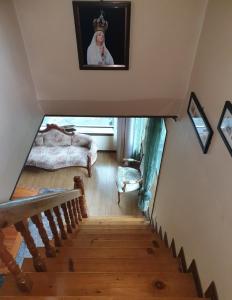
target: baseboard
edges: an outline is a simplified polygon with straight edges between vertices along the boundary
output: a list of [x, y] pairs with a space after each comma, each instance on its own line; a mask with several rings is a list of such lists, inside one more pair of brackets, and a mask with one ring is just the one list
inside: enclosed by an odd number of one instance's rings
[[207, 298], [211, 300], [219, 300], [215, 283], [212, 281], [207, 289], [204, 294], [202, 287], [200, 278], [195, 259], [193, 259], [188, 269], [186, 261], [183, 247], [181, 247], [181, 248], [178, 255], [177, 254], [175, 243], [175, 239], [173, 237], [170, 247], [169, 246], [167, 233], [166, 231], [163, 238], [162, 231], [162, 227], [160, 226], [158, 231], [158, 224], [156, 220], [155, 221], [155, 225], [152, 219], [151, 223], [152, 227], [159, 236], [165, 243], [166, 247], [170, 248], [172, 252], [174, 258], [178, 258], [180, 267], [180, 271], [184, 273], [192, 273], [192, 274], [197, 292], [198, 297], [203, 298]]
[[174, 238], [173, 237], [171, 244], [171, 246], [170, 247], [174, 258], [178, 257], [177, 256], [175, 242]]
[[157, 235], [158, 233], [158, 225], [156, 220], [155, 224], [155, 228], [154, 228]]
[[198, 297], [203, 297], [203, 291], [200, 279], [199, 274], [196, 263], [195, 259], [193, 259], [188, 269], [188, 271], [190, 274], [191, 272], [195, 283], [195, 286], [197, 291]]
[[212, 281], [205, 293], [205, 297], [210, 299], [211, 300], [218, 300], [218, 296], [216, 286], [214, 282]]
[[160, 226], [158, 233], [158, 234], [161, 239], [162, 240], [163, 240], [162, 227]]
[[186, 273], [187, 271], [187, 265], [185, 257], [185, 255], [183, 247], [182, 246], [178, 255], [179, 262], [180, 264], [180, 268], [182, 272]]
[[164, 236], [164, 242], [166, 247], [168, 248], [169, 247], [167, 234], [165, 231]]

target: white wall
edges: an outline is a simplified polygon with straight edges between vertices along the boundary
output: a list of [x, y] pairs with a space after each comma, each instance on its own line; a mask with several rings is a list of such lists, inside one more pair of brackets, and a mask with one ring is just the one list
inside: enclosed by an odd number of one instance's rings
[[232, 23], [232, 0], [211, 0], [209, 3], [192, 75], [189, 91], [195, 91], [214, 130], [214, 134], [211, 145], [207, 154], [203, 154], [192, 126], [186, 113], [187, 101], [184, 109], [183, 118], [176, 122], [169, 120], [168, 125], [168, 137], [158, 190], [155, 209], [155, 216], [159, 224], [168, 233], [169, 241], [175, 236], [177, 248], [184, 247], [188, 265], [194, 257], [197, 262], [200, 276], [202, 280], [203, 288], [207, 288], [211, 280], [215, 281], [220, 299], [231, 300], [232, 290], [231, 282], [232, 274], [231, 254], [232, 244], [232, 237], [231, 233], [232, 223], [232, 195], [231, 191], [232, 175], [232, 164], [231, 157], [216, 128], [223, 107], [226, 100], [231, 100], [232, 92], [231, 80], [232, 76], [232, 37], [231, 33]]
[[35, 99], [35, 94], [23, 43], [18, 24], [13, 4], [11, 0], [0, 0], [0, 90], [0, 145], [0, 199], [0, 203], [8, 200], [12, 192], [32, 142], [40, 123], [42, 116]]
[[46, 114], [69, 114], [90, 115], [118, 115], [135, 114], [142, 115], [177, 114], [179, 110], [179, 104], [185, 97], [187, 91], [196, 48], [203, 20], [207, 0], [132, 0], [130, 59], [130, 71], [93, 71], [79, 70], [75, 31], [72, 4], [72, 0], [14, 0], [15, 5], [27, 51], [38, 99]]
[[92, 137], [97, 146], [98, 150], [105, 151], [116, 151], [116, 148], [114, 142], [114, 137], [112, 134], [111, 136], [107, 135], [96, 135]]

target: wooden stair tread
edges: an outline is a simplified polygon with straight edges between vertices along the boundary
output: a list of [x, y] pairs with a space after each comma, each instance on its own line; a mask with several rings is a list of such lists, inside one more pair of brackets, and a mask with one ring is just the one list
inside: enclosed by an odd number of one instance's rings
[[147, 233], [140, 233], [142, 234], [136, 233], [124, 233], [124, 234], [117, 232], [119, 233], [82, 233], [78, 234], [78, 232], [75, 232], [75, 236], [73, 236], [73, 240], [87, 239], [96, 239], [115, 240], [123, 240], [121, 241], [128, 240], [151, 240], [156, 238], [154, 234], [149, 232]]
[[83, 222], [89, 223], [100, 222], [104, 223], [105, 222], [125, 222], [144, 223], [148, 223], [149, 221], [142, 216], [136, 216], [124, 215], [122, 216], [96, 216], [94, 217], [92, 216], [87, 219], [84, 219]]
[[142, 220], [136, 221], [128, 221], [118, 220], [114, 221], [110, 220], [93, 220], [89, 219], [91, 220], [82, 220], [82, 222], [81, 224], [88, 226], [94, 226], [92, 225], [99, 226], [104, 226], [108, 225], [109, 226], [114, 225], [121, 226], [125, 225], [126, 226], [130, 226], [134, 225], [139, 226], [144, 226], [149, 224], [149, 222]]
[[145, 239], [142, 240], [140, 239], [129, 240], [124, 238], [123, 240], [121, 239], [112, 239], [114, 240], [107, 239], [103, 237], [99, 238], [100, 237], [85, 236], [84, 237], [80, 237], [77, 239], [70, 239], [62, 241], [63, 245], [66, 247], [87, 248], [85, 247], [96, 248], [108, 247], [113, 248], [132, 248], [147, 247], [145, 248], [153, 247], [158, 249], [162, 249], [162, 251], [170, 252], [170, 250], [166, 248], [166, 247], [163, 242], [156, 238], [150, 239], [149, 240]]
[[[46, 262], [47, 268], [49, 272], [69, 272], [71, 267], [73, 269], [77, 272], [140, 272], [150, 272], [159, 270], [174, 272], [179, 272], [179, 266], [177, 260], [169, 261], [158, 261], [154, 260], [152, 263], [150, 259], [139, 259], [135, 258], [131, 259], [125, 258], [83, 258], [78, 261], [75, 260], [70, 257], [68, 261], [63, 261], [59, 259], [53, 258], [45, 258]], [[22, 269], [27, 272], [33, 272], [34, 270], [32, 259], [25, 259], [23, 263]], [[72, 267], [69, 266], [72, 265]]]
[[[53, 296], [26, 296], [17, 296], [17, 299], [13, 296], [5, 296], [1, 297], [1, 300], [28, 300], [76, 300], [96, 300], [96, 296], [64, 296], [59, 297]], [[148, 296], [144, 296], [142, 300], [198, 300], [202, 298], [194, 297], [162, 297]], [[115, 296], [97, 296], [97, 300], [128, 300], [128, 297], [120, 296], [119, 297]], [[141, 300], [140, 295], [139, 297], [133, 296], [133, 300]]]
[[[32, 259], [28, 258], [24, 260], [22, 269], [32, 279], [33, 285], [32, 291], [24, 296], [18, 289], [11, 274], [6, 276], [4, 285], [0, 290], [1, 300], [75, 300], [127, 300], [133, 297], [134, 300], [198, 300], [197, 293], [192, 274], [180, 273], [178, 260], [173, 258], [171, 251], [160, 238], [151, 228], [149, 223], [144, 217], [122, 216], [118, 217], [96, 217], [83, 220], [78, 227], [72, 234], [68, 234], [68, 240], [62, 241], [62, 247], [57, 248], [57, 256], [53, 258], [45, 258], [48, 271], [43, 273], [35, 272]], [[39, 248], [40, 253], [45, 257], [45, 248]]]
[[[163, 251], [160, 249], [156, 248], [152, 247], [146, 247], [132, 248], [134, 249], [128, 248], [119, 248], [121, 247], [115, 248], [111, 247], [93, 248], [88, 248], [67, 247], [63, 246], [56, 249], [57, 253], [56, 260], [67, 260], [71, 257], [76, 260], [79, 260], [83, 258], [99, 258], [97, 259], [106, 258], [114, 258], [143, 259], [147, 259], [152, 261], [156, 260], [163, 260], [172, 262], [176, 261], [171, 254], [171, 252]], [[40, 253], [45, 256], [45, 248], [39, 248]]]
[[[30, 294], [32, 296], [66, 296], [117, 296], [136, 296], [140, 295], [142, 300], [146, 296], [165, 296], [176, 297], [180, 296], [187, 297], [197, 297], [191, 274], [178, 273], [176, 274], [169, 272], [158, 272], [126, 273], [103, 273], [99, 274], [89, 273], [38, 273], [27, 273], [34, 282], [33, 288]], [[21, 295], [14, 283], [14, 280], [12, 276], [8, 275], [5, 283], [1, 291], [2, 297], [7, 295], [14, 296]], [[155, 284], [157, 281], [165, 283], [163, 289], [158, 289]]]
[[121, 224], [123, 225], [113, 223], [111, 224], [96, 224], [80, 223], [79, 225], [81, 229], [111, 229], [120, 229], [127, 230], [132, 229], [136, 230], [147, 229], [151, 231], [152, 230], [149, 224]]
[[144, 238], [157, 237], [157, 235], [153, 232], [151, 230], [145, 229], [124, 229], [126, 230], [120, 229], [103, 229], [99, 228], [93, 229], [86, 229], [80, 228], [82, 229], [75, 230], [73, 234], [73, 238], [78, 238], [84, 236], [91, 236], [96, 235], [100, 237], [105, 236], [109, 236], [109, 235], [113, 237], [122, 236], [138, 236], [138, 238]]
[[[17, 299], [13, 296], [4, 296], [0, 298], [2, 299], [0, 300], [96, 300], [96, 296], [60, 296], [62, 297], [56, 296], [17, 296]], [[194, 297], [162, 297], [148, 296], [144, 296], [142, 300], [198, 300], [202, 298]], [[128, 296], [118, 296], [120, 297], [114, 296], [97, 296], [97, 300], [128, 300]], [[133, 296], [133, 300], [141, 300], [141, 298], [142, 297], [138, 296], [139, 297]]]

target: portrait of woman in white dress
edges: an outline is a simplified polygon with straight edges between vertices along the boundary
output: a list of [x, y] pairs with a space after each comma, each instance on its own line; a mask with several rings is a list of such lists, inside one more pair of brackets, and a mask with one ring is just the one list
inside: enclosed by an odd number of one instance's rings
[[91, 43], [87, 50], [87, 64], [90, 65], [113, 65], [114, 63], [114, 61], [110, 53], [105, 44], [105, 35], [103, 31], [96, 31], [93, 36]]
[[79, 66], [80, 70], [129, 70], [129, 52], [130, 18], [130, 12], [131, 6], [129, 1], [120, 1], [116, 2], [112, 1], [78, 1], [72, 0], [75, 25]]
[[114, 61], [111, 54], [110, 53], [105, 44], [105, 31], [106, 31], [108, 27], [108, 23], [104, 18], [102, 12], [100, 16], [98, 19], [94, 19], [93, 21], [93, 25], [95, 32], [93, 36], [92, 40], [87, 50], [87, 64], [90, 65], [113, 65]]

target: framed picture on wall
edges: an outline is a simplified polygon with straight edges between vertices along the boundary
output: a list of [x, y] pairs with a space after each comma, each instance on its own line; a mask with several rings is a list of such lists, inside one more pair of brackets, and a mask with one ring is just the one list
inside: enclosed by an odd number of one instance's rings
[[75, 24], [77, 45], [79, 61], [79, 66], [81, 70], [129, 70], [129, 46], [130, 24], [130, 19], [131, 3], [126, 1], [73, 1], [73, 9]]
[[231, 156], [232, 156], [232, 104], [230, 101], [226, 101], [218, 124], [218, 130], [225, 144], [228, 149]]
[[201, 146], [203, 153], [207, 153], [213, 134], [213, 131], [205, 114], [194, 92], [191, 92], [189, 103], [187, 111], [194, 128]]

